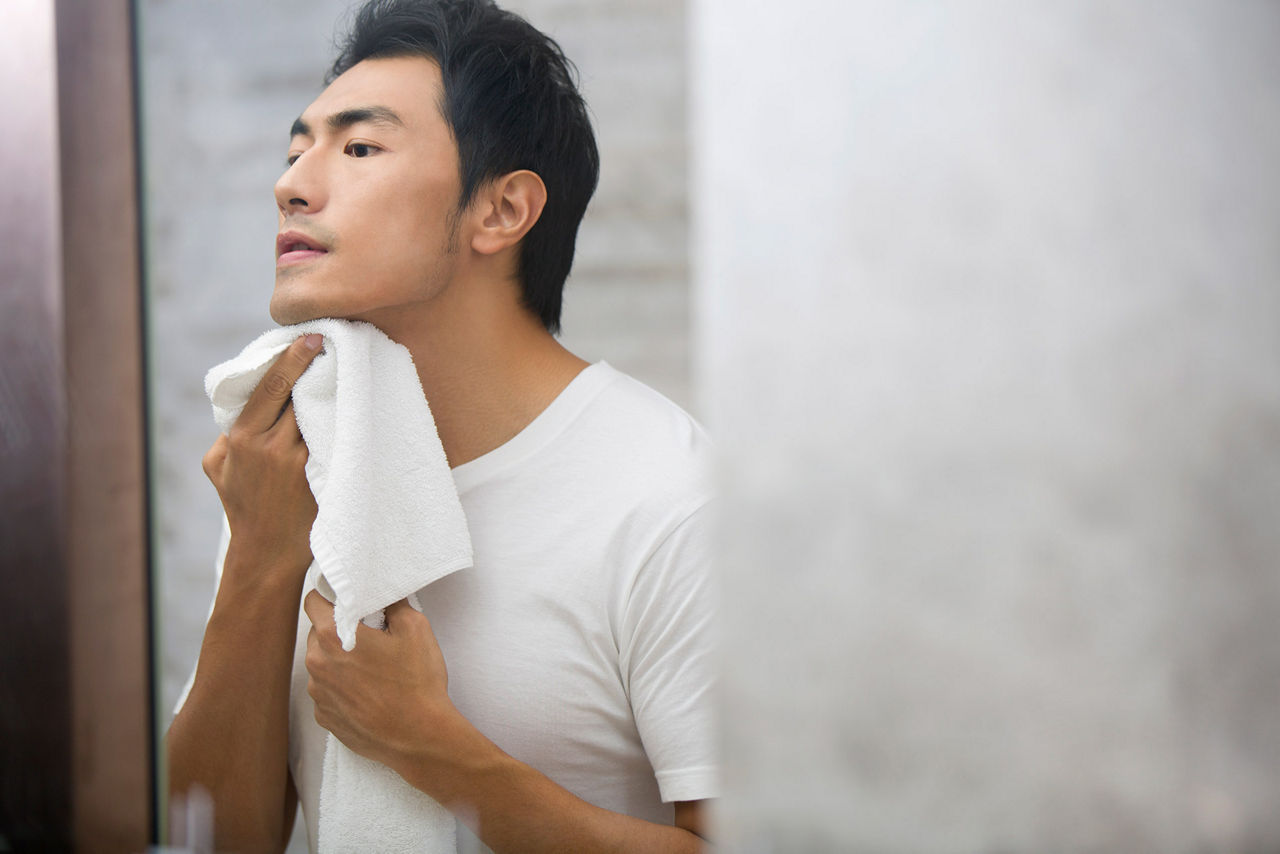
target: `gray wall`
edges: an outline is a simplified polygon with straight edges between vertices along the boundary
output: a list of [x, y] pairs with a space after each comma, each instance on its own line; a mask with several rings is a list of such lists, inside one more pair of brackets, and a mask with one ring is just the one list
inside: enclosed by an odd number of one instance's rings
[[697, 364], [708, 417], [721, 443], [726, 500], [723, 551], [728, 633], [725, 698], [728, 781], [722, 833], [744, 852], [1262, 852], [1280, 848], [1280, 188], [1280, 4], [1257, 2], [932, 2], [795, 0], [782, 15], [774, 4], [697, 0], [692, 39]]

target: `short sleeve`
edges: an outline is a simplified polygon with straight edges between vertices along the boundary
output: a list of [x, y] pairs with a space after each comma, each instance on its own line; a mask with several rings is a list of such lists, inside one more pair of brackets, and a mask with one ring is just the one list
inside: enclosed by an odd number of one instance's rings
[[638, 731], [651, 764], [664, 802], [695, 800], [717, 797], [720, 789], [716, 723], [717, 598], [712, 565], [711, 526], [712, 505], [706, 504], [689, 516], [664, 539], [638, 572], [625, 608], [620, 643], [620, 661]]

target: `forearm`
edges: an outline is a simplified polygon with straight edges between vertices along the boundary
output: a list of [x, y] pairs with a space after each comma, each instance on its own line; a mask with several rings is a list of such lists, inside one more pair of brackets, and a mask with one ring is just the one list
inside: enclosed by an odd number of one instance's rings
[[303, 574], [293, 571], [272, 576], [267, 567], [255, 566], [235, 552], [233, 543], [202, 646], [195, 682], [183, 707], [171, 725], [167, 739], [170, 794], [181, 795], [195, 782], [209, 791], [214, 801], [218, 847], [245, 850], [273, 850], [281, 845], [288, 780], [287, 752], [289, 687]]
[[691, 854], [703, 851], [703, 839], [678, 827], [657, 824], [597, 807], [572, 794], [527, 764], [519, 762], [503, 752], [464, 719], [457, 715], [441, 725], [454, 729], [449, 740], [455, 745], [449, 760], [423, 755], [401, 758], [395, 768], [406, 780], [455, 812], [497, 854], [577, 851]]

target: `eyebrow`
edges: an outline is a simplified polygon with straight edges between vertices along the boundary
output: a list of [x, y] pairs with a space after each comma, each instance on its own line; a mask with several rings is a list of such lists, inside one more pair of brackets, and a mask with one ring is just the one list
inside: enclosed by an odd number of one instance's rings
[[[350, 108], [329, 115], [325, 122], [331, 131], [338, 131], [359, 123], [367, 123], [392, 127], [405, 128], [404, 122], [397, 113], [387, 107], [374, 105]], [[300, 117], [294, 120], [290, 130], [290, 137], [303, 136], [313, 136], [311, 126]]]

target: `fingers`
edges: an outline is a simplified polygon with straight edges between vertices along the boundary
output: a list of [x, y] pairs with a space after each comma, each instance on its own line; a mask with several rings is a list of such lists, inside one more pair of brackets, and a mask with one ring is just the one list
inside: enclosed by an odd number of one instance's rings
[[306, 614], [314, 626], [318, 628], [334, 626], [334, 606], [317, 591], [312, 589], [304, 599], [303, 607]]
[[400, 600], [386, 608], [386, 636], [396, 643], [407, 643], [409, 646], [424, 649], [433, 667], [444, 673], [445, 666], [440, 648], [428, 618], [405, 600]]
[[386, 623], [389, 629], [393, 629], [394, 625], [403, 621], [419, 613], [408, 603], [407, 599], [402, 599], [388, 606], [385, 610]]
[[295, 409], [291, 398], [286, 405], [275, 425], [277, 429], [282, 429], [286, 431], [286, 435], [290, 436], [297, 443], [303, 443], [301, 432], [297, 425]]
[[408, 599], [402, 599], [385, 608], [387, 630], [389, 634], [421, 632], [424, 637], [435, 643], [434, 634], [429, 622], [425, 615], [409, 604]]
[[276, 422], [290, 397], [294, 384], [319, 352], [323, 339], [319, 334], [310, 334], [295, 340], [281, 355], [264, 376], [251, 395], [236, 423], [236, 429], [256, 433], [265, 432]]
[[[361, 622], [356, 625], [356, 646], [373, 643], [380, 644], [389, 640], [388, 636], [411, 636], [421, 631], [422, 638], [435, 644], [434, 636], [426, 617], [402, 599], [385, 608], [386, 631], [374, 629]], [[320, 635], [337, 640], [334, 605], [314, 588], [304, 599], [303, 608], [313, 627], [309, 632], [308, 646], [319, 642]]]

